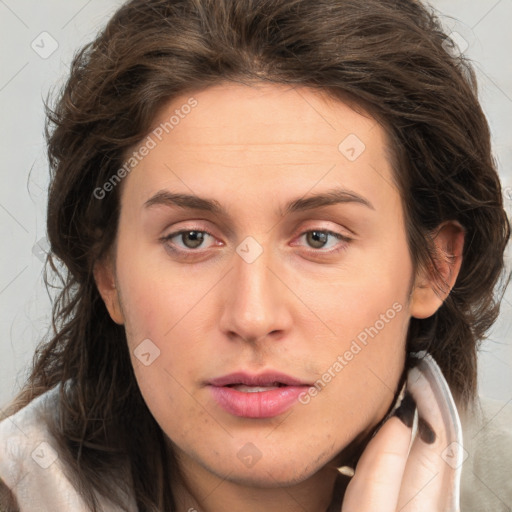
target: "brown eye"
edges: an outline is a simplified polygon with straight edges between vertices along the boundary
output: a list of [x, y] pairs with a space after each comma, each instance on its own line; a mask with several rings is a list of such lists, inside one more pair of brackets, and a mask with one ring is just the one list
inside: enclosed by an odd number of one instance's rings
[[214, 236], [206, 231], [202, 230], [189, 229], [187, 230], [182, 230], [169, 234], [162, 239], [169, 247], [179, 251], [185, 252], [188, 250], [201, 249], [205, 249], [209, 246], [203, 243], [210, 237], [214, 242]]
[[204, 240], [204, 233], [199, 231], [189, 231], [181, 233], [181, 239], [184, 244], [187, 248], [194, 249], [200, 246]]
[[328, 250], [335, 248], [338, 245], [345, 245], [352, 240], [351, 239], [341, 234], [327, 230], [310, 230], [303, 233], [300, 238], [305, 237], [305, 241], [308, 246], [314, 249], [327, 249], [320, 252], [332, 252]]
[[311, 247], [318, 248], [322, 248], [327, 243], [329, 235], [327, 232], [319, 231], [309, 231], [306, 235], [306, 239], [308, 243]]

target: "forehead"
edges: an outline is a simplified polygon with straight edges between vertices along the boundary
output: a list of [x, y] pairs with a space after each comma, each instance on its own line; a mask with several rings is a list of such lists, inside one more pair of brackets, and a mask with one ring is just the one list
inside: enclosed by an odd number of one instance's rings
[[225, 83], [174, 98], [159, 111], [148, 137], [152, 139], [152, 148], [136, 166], [137, 170], [128, 177], [141, 200], [159, 188], [176, 186], [201, 195], [214, 191], [216, 186], [230, 184], [232, 191], [240, 187], [261, 187], [274, 194], [292, 182], [298, 183], [297, 193], [318, 185], [333, 183], [368, 193], [390, 192], [397, 193], [393, 183], [387, 134], [381, 125], [370, 115], [357, 112], [345, 103], [317, 90], [306, 87], [292, 87], [281, 84], [265, 84], [247, 85]]
[[[362, 140], [372, 138], [372, 141], [387, 145], [386, 134], [374, 118], [367, 114], [357, 113], [347, 104], [333, 98], [326, 93], [306, 87], [292, 87], [282, 84], [254, 84], [250, 86], [231, 83], [225, 83], [193, 93], [182, 95], [174, 99], [162, 108], [155, 120], [155, 129], [171, 120], [169, 115], [184, 110], [191, 97], [198, 103], [188, 114], [180, 116], [179, 123], [172, 127], [172, 140], [183, 147], [196, 143], [199, 139], [203, 145], [213, 146], [217, 144], [234, 146], [246, 143], [249, 139], [254, 146], [261, 145], [294, 143], [299, 144], [310, 144], [322, 150], [328, 146], [337, 150], [341, 137], [351, 132]], [[193, 131], [193, 141], [189, 138]]]

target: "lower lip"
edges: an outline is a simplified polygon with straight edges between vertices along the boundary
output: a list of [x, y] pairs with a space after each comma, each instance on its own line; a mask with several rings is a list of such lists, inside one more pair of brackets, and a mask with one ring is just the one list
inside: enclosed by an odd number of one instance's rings
[[283, 413], [290, 408], [293, 404], [297, 402], [300, 395], [308, 390], [310, 386], [285, 386], [267, 391], [248, 393], [250, 392], [242, 392], [226, 386], [210, 386], [211, 391], [214, 399], [221, 407], [229, 413], [236, 416], [250, 418], [269, 418], [277, 416]]

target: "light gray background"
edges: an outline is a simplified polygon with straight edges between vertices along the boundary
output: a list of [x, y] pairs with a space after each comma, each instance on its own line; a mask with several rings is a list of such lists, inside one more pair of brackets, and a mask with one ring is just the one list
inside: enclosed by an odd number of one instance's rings
[[[90, 40], [122, 1], [118, 0], [0, 0], [0, 144], [1, 148], [0, 227], [1, 246], [0, 263], [0, 406], [10, 400], [23, 381], [37, 344], [49, 325], [50, 303], [42, 281], [42, 253], [45, 249], [45, 213], [48, 176], [43, 135], [44, 115], [42, 101], [51, 86], [63, 84], [74, 51]], [[443, 13], [444, 24], [465, 53], [474, 63], [478, 72], [481, 100], [491, 125], [494, 149], [505, 190], [507, 210], [512, 213], [512, 70], [510, 55], [512, 48], [512, 32], [509, 27], [512, 16], [512, 0], [436, 0], [429, 3]], [[501, 315], [480, 353], [480, 394], [507, 402], [512, 400], [512, 290], [509, 290], [503, 303]]]

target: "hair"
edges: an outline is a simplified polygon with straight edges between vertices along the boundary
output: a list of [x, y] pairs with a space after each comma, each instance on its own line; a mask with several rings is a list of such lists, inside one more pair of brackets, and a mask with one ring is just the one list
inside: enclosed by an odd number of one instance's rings
[[[100, 200], [93, 194], [123, 166], [127, 152], [148, 133], [159, 110], [172, 98], [226, 82], [284, 84], [310, 87], [342, 101], [350, 100], [383, 124], [391, 142], [395, 177], [402, 197], [412, 264], [435, 271], [438, 260], [432, 241], [436, 228], [445, 221], [458, 221], [466, 231], [462, 266], [453, 289], [437, 312], [430, 319], [411, 319], [407, 336], [407, 351], [428, 350], [439, 364], [458, 402], [464, 407], [476, 396], [476, 355], [479, 344], [498, 315], [504, 252], [510, 232], [491, 146], [488, 124], [478, 100], [476, 78], [470, 63], [455, 51], [434, 10], [412, 0], [149, 0], [130, 0], [115, 13], [101, 33], [75, 55], [68, 80], [53, 107], [48, 109], [47, 136], [51, 177], [46, 224], [51, 250], [48, 260], [49, 271], [61, 277], [60, 291], [54, 303], [51, 338], [38, 347], [29, 381], [12, 406], [13, 413], [50, 388], [60, 385], [59, 410], [52, 427], [80, 489], [92, 510], [98, 510], [98, 495], [122, 504], [127, 493], [134, 495], [139, 511], [176, 510], [169, 479], [179, 473], [172, 452], [167, 449], [164, 435], [143, 401], [131, 365], [124, 328], [112, 321], [94, 283], [93, 265], [108, 254], [116, 237], [121, 187], [115, 187]], [[122, 467], [130, 487], [114, 486], [108, 476]]]

